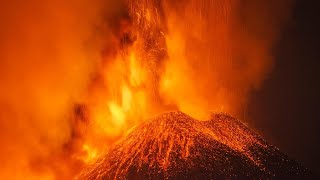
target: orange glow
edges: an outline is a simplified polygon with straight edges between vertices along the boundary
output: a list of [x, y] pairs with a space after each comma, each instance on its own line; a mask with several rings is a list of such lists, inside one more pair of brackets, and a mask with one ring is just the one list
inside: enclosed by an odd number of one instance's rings
[[93, 149], [87, 145], [85, 144], [84, 143], [83, 148], [82, 146], [84, 152], [86, 153], [85, 158], [84, 156], [82, 160], [86, 163], [92, 163], [95, 159], [96, 161], [97, 155], [97, 150]]
[[[197, 119], [207, 120], [212, 112], [226, 112], [239, 117], [251, 91], [259, 88], [272, 66], [270, 50], [279, 33], [279, 26], [285, 22], [290, 1], [279, 2], [275, 0], [258, 3], [246, 4], [239, 0], [189, 0], [185, 1], [165, 0], [89, 0], [77, 1], [49, 0], [45, 1], [31, 0], [27, 5], [19, 0], [0, 4], [1, 32], [0, 55], [0, 140], [3, 148], [0, 149], [0, 160], [4, 166], [0, 169], [0, 179], [71, 179], [87, 165], [91, 163], [138, 124], [149, 118], [166, 111], [179, 110]], [[271, 12], [276, 5], [277, 12]]]

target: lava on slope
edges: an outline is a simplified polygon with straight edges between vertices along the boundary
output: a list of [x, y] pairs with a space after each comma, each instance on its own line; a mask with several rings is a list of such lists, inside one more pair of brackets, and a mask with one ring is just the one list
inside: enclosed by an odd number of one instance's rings
[[106, 154], [100, 158], [80, 175], [77, 179], [201, 179], [234, 178], [248, 177], [255, 178], [285, 177], [292, 176], [305, 177], [310, 175], [308, 171], [300, 165], [286, 156], [275, 147], [269, 144], [261, 137], [255, 133], [239, 121], [225, 114], [212, 114], [211, 119], [207, 121], [198, 121], [181, 112], [170, 112], [159, 115], [155, 118], [144, 122], [135, 128], [123, 139], [118, 143]]

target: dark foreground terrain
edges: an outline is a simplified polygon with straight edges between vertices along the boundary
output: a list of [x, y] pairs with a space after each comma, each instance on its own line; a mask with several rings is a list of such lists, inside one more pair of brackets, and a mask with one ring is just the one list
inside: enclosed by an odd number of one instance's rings
[[206, 121], [198, 121], [181, 112], [169, 112], [147, 121], [141, 124], [133, 130], [95, 163], [82, 172], [77, 179], [83, 179], [87, 180], [94, 179], [219, 179], [224, 178], [233, 179], [244, 178], [257, 179], [274, 178], [278, 179], [283, 178], [306, 179], [312, 178], [310, 173], [304, 168], [281, 152], [275, 147], [269, 144], [262, 138], [236, 119], [224, 114], [213, 114], [210, 120]]

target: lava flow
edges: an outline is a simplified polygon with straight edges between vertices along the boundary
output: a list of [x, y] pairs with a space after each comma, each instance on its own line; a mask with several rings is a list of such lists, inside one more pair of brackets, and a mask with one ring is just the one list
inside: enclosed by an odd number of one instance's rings
[[[231, 159], [247, 162], [248, 167], [254, 166], [253, 172], [260, 171], [265, 165], [250, 148], [253, 143], [263, 149], [268, 145], [251, 133], [233, 124], [229, 124], [223, 121], [205, 121], [211, 118], [212, 112], [225, 112], [242, 119], [250, 92], [259, 88], [272, 66], [271, 50], [290, 14], [291, 0], [275, 0], [250, 2], [243, 0], [89, 0], [76, 1], [50, 0], [44, 1], [32, 0], [27, 4], [18, 0], [0, 3], [1, 32], [0, 73], [0, 140], [3, 146], [0, 150], [0, 161], [4, 163], [0, 171], [0, 179], [72, 179], [83, 169], [94, 162], [106, 152], [112, 152], [107, 156], [108, 162], [99, 169], [92, 170], [94, 177], [97, 171], [103, 171], [101, 177], [110, 172], [108, 177], [123, 176], [127, 168], [145, 166], [146, 161], [150, 161], [148, 167], [158, 169], [171, 169], [174, 163], [187, 162], [189, 168], [193, 163], [214, 168], [214, 162], [220, 163], [228, 162], [235, 171], [239, 170]], [[141, 127], [146, 129], [136, 132], [138, 139], [130, 137], [121, 141], [123, 148], [113, 144], [125, 137], [132, 128], [157, 115], [169, 111], [178, 111], [184, 113], [168, 114], [159, 117], [170, 117], [162, 122], [158, 118]], [[199, 164], [201, 159], [199, 155], [205, 152], [210, 153], [204, 156], [212, 160], [206, 164]], [[262, 173], [270, 175], [275, 172], [266, 170]], [[116, 153], [121, 153], [121, 158], [115, 160]], [[176, 160], [172, 160], [172, 154], [179, 155]], [[186, 169], [179, 169], [179, 165], [174, 167], [186, 173]], [[133, 142], [144, 147], [136, 146], [131, 147]], [[195, 149], [195, 144], [203, 149]], [[157, 144], [144, 144], [149, 141]], [[180, 121], [181, 115], [186, 121]], [[123, 150], [114, 151], [115, 147]], [[219, 169], [220, 174], [226, 169]], [[227, 174], [232, 175], [232, 168]], [[145, 155], [145, 147], [149, 152]], [[207, 149], [212, 146], [214, 150]]]
[[210, 120], [206, 121], [198, 121], [183, 113], [179, 112], [169, 112], [158, 116], [143, 123], [137, 127], [123, 139], [112, 148], [109, 153], [103, 156], [94, 164], [82, 173], [77, 179], [85, 180], [106, 179], [218, 179], [241, 178], [262, 178], [266, 179], [274, 177], [278, 178], [283, 177], [308, 177], [310, 174], [301, 166], [288, 158], [276, 148], [269, 144], [239, 121], [225, 114], [213, 114]]

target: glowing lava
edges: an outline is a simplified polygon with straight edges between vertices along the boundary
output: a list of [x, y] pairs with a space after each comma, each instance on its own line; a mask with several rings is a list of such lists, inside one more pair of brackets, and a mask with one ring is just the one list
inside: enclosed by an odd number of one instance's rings
[[170, 112], [158, 116], [143, 123], [137, 127], [103, 156], [80, 175], [78, 179], [88, 180], [101, 179], [211, 179], [247, 178], [296, 177], [303, 177], [309, 175], [307, 171], [301, 166], [287, 157], [276, 148], [269, 144], [239, 121], [225, 114], [212, 114], [211, 119], [207, 121], [198, 121], [183, 113], [179, 112]]

